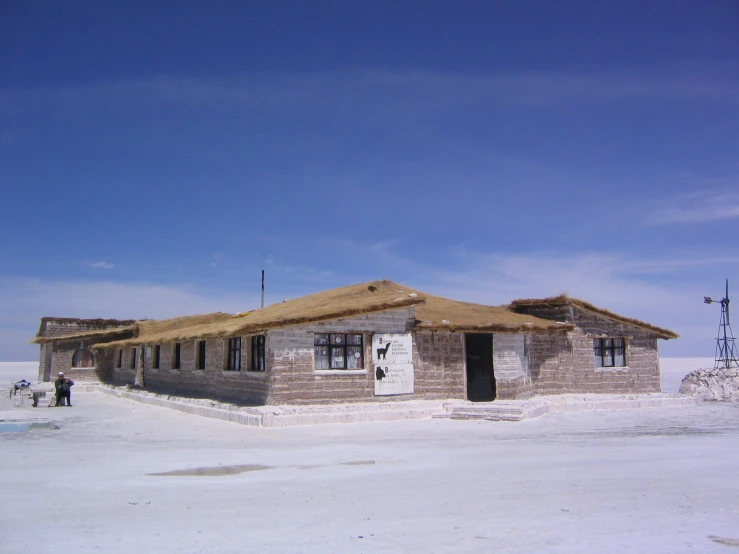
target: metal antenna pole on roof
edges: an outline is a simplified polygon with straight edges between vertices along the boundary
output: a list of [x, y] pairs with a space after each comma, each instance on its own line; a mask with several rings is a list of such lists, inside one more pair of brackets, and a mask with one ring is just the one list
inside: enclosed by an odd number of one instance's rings
[[704, 297], [704, 303], [710, 304], [716, 302], [721, 303], [721, 315], [717, 339], [714, 369], [726, 369], [739, 367], [735, 349], [735, 339], [730, 325], [729, 308], [730, 303], [728, 289], [728, 279], [726, 279], [725, 297], [719, 301], [715, 301], [710, 297]]
[[265, 272], [263, 269], [261, 272], [261, 308], [264, 308], [264, 290], [265, 286], [264, 284], [265, 276]]

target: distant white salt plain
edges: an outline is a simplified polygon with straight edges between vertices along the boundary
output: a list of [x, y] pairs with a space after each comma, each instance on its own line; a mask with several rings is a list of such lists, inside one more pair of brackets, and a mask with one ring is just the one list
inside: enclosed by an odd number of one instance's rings
[[0, 388], [5, 388], [9, 382], [14, 383], [23, 379], [31, 382], [36, 381], [38, 377], [39, 365], [38, 361], [30, 362], [0, 362]]
[[[686, 358], [660, 358], [662, 392], [673, 393], [678, 392], [683, 377], [695, 369], [713, 367], [713, 358], [698, 357]], [[33, 381], [37, 380], [39, 361], [29, 362], [0, 362], [0, 388], [9, 383], [14, 383], [22, 379]]]

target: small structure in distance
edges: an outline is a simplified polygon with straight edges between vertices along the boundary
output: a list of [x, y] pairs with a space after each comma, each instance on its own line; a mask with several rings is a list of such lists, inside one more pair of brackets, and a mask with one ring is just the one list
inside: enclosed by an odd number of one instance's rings
[[737, 359], [735, 348], [735, 339], [730, 324], [728, 279], [726, 279], [725, 297], [720, 300], [714, 300], [710, 297], [704, 297], [704, 303], [708, 304], [717, 303], [721, 304], [721, 314], [716, 347], [714, 369], [722, 369], [739, 368], [739, 362]]

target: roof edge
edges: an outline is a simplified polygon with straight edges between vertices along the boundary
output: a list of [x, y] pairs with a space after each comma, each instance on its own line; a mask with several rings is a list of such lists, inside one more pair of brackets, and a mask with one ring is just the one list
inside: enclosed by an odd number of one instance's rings
[[[296, 317], [267, 323], [255, 324], [248, 324], [228, 332], [220, 331], [188, 333], [186, 327], [180, 336], [163, 342], [182, 340], [193, 340], [199, 338], [221, 338], [243, 334], [259, 332], [273, 329], [346, 318], [364, 314], [414, 306], [425, 303], [425, 299], [421, 297], [405, 298], [383, 303], [372, 309], [362, 309], [335, 311], [316, 317]], [[102, 343], [96, 343], [90, 346], [94, 348], [117, 347], [128, 346], [141, 343], [138, 334], [132, 338]]]
[[518, 325], [512, 324], [494, 324], [474, 326], [475, 325], [424, 325], [422, 321], [417, 320], [414, 329], [416, 331], [441, 331], [479, 333], [506, 333], [511, 334], [528, 333], [567, 332], [576, 329], [576, 325], [560, 322], [552, 322], [552, 326], [543, 326], [522, 324]]
[[587, 301], [571, 297], [565, 294], [562, 294], [557, 296], [540, 299], [518, 299], [511, 302], [510, 308], [515, 311], [520, 307], [547, 307], [569, 305], [573, 305], [590, 312], [622, 323], [650, 331], [657, 335], [658, 337], [666, 340], [678, 338], [680, 335], [668, 329], [659, 327], [634, 318], [623, 316], [609, 310], [595, 306]]
[[93, 340], [101, 336], [125, 334], [128, 333], [137, 334], [138, 330], [137, 325], [130, 325], [125, 327], [111, 328], [91, 331], [69, 335], [64, 335], [52, 337], [48, 337], [36, 336], [29, 344], [40, 344], [74, 342]]

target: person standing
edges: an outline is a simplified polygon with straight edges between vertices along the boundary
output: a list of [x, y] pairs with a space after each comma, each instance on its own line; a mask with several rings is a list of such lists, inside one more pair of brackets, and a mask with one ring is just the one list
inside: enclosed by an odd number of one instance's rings
[[54, 384], [55, 384], [56, 406], [60, 406], [61, 397], [66, 399], [66, 405], [71, 407], [71, 388], [75, 383], [70, 379], [65, 377], [63, 372], [59, 372], [58, 377]]

